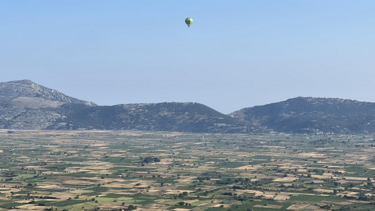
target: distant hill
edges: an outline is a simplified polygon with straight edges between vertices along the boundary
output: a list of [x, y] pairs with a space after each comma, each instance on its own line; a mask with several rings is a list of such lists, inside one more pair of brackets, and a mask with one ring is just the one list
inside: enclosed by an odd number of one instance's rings
[[139, 104], [129, 104], [110, 106], [99, 106], [94, 103], [77, 99], [66, 95], [60, 92], [40, 85], [28, 80], [0, 82], [0, 129], [39, 129], [62, 130], [92, 129], [109, 130], [134, 130], [157, 131], [197, 132], [206, 133], [244, 133], [273, 131], [291, 133], [375, 133], [375, 103], [361, 102], [357, 101], [332, 98], [323, 98], [301, 97], [291, 99], [281, 102], [247, 108], [225, 115], [199, 103], [161, 103]]
[[331, 133], [370, 133], [375, 132], [375, 103], [361, 102], [352, 100], [348, 100], [333, 98], [324, 98], [298, 97], [281, 102], [247, 108], [231, 113], [230, 116], [242, 121], [248, 122], [269, 129], [280, 132], [295, 133], [314, 133], [318, 132]]
[[18, 81], [13, 81], [0, 83], [0, 128], [27, 129], [44, 129], [49, 126], [54, 124], [54, 121], [63, 117], [58, 108], [63, 105], [68, 104], [81, 104], [89, 107], [96, 106], [94, 103], [89, 102], [70, 97], [58, 91], [44, 87], [29, 80], [22, 80]]
[[97, 106], [96, 104], [70, 97], [58, 91], [44, 87], [28, 80], [0, 83], [0, 129], [65, 129], [69, 130], [82, 129], [126, 130], [170, 131], [214, 133], [239, 133], [258, 132], [260, 130], [249, 123], [242, 122], [236, 119], [220, 113], [204, 105], [197, 103], [167, 103], [145, 104], [135, 104], [108, 106]]
[[60, 92], [40, 85], [33, 82], [29, 80], [21, 80], [17, 81], [4, 82], [0, 83], [0, 104], [6, 104], [28, 108], [36, 109], [38, 108], [57, 107], [63, 104], [69, 103], [72, 104], [82, 104], [90, 106], [97, 106], [94, 103], [81, 100], [68, 96]]
[[197, 103], [157, 103], [153, 104], [130, 104], [111, 106], [104, 106], [90, 107], [79, 105], [66, 105], [62, 106], [66, 112], [65, 114], [66, 118], [62, 119], [47, 129], [77, 129], [81, 128], [90, 129], [119, 130], [117, 129], [130, 130], [165, 131], [195, 132], [208, 133], [242, 133], [258, 131], [256, 127], [252, 127], [248, 124], [218, 112], [204, 105]]

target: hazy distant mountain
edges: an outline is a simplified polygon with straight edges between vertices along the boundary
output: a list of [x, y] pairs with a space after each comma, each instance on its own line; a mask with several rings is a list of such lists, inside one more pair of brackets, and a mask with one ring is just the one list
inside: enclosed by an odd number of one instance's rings
[[65, 104], [81, 104], [87, 106], [97, 106], [93, 103], [76, 99], [63, 94], [63, 93], [45, 87], [37, 84], [29, 80], [21, 80], [19, 81], [13, 81], [0, 83], [0, 128], [29, 129], [43, 129], [54, 124], [54, 121], [63, 117], [61, 113], [57, 108]]
[[300, 97], [287, 100], [282, 102], [242, 109], [227, 115], [218, 112], [213, 109], [198, 103], [166, 103], [144, 104], [133, 104], [109, 106], [98, 106], [93, 103], [73, 98], [55, 90], [44, 87], [28, 80], [0, 83], [0, 129], [57, 129], [61, 130], [90, 129], [121, 130], [173, 131], [188, 132], [219, 133], [241, 133], [273, 131], [293, 133], [314, 133], [318, 132], [331, 133], [370, 133], [375, 132], [375, 103], [361, 102], [350, 100], [327, 98], [308, 98]]
[[17, 81], [13, 81], [0, 83], [0, 104], [8, 104], [22, 107], [35, 109], [40, 108], [54, 107], [54, 108], [67, 103], [78, 104], [82, 104], [90, 106], [96, 106], [94, 103], [81, 100], [68, 96], [60, 92], [40, 85], [33, 82], [29, 80], [21, 80]]
[[93, 103], [76, 99], [63, 94], [60, 92], [42, 86], [27, 80], [0, 83], [0, 128], [7, 129], [100, 129], [120, 130], [125, 129], [159, 131], [203, 132], [225, 133], [238, 132], [247, 132], [260, 131], [255, 127], [249, 126], [252, 124], [241, 122], [236, 119], [220, 113], [204, 105], [196, 103], [168, 103], [146, 104], [136, 104], [109, 106], [97, 106]]
[[157, 103], [155, 104], [131, 104], [111, 106], [104, 106], [90, 107], [79, 105], [68, 105], [62, 106], [68, 112], [64, 115], [67, 117], [63, 119], [47, 129], [77, 129], [81, 128], [92, 129], [97, 129], [116, 130], [120, 129], [129, 130], [168, 131], [222, 133], [238, 133], [258, 131], [257, 128], [249, 126], [250, 125], [228, 116], [220, 113], [204, 105], [197, 103]]
[[375, 103], [361, 102], [357, 101], [332, 98], [326, 98], [298, 97], [281, 102], [247, 108], [232, 113], [229, 115], [243, 121], [250, 122], [257, 125], [280, 132], [303, 133], [316, 132], [349, 133], [370, 133], [375, 132]]

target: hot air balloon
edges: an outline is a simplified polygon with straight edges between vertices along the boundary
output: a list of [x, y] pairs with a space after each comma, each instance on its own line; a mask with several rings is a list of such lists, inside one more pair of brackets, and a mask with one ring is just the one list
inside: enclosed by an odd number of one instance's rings
[[193, 20], [192, 18], [187, 18], [186, 17], [185, 22], [188, 26], [189, 28], [191, 24], [192, 26]]

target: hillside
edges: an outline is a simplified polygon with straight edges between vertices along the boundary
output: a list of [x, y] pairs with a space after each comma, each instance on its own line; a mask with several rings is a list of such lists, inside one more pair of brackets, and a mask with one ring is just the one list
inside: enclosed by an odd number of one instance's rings
[[68, 96], [60, 92], [40, 85], [33, 82], [29, 80], [21, 80], [17, 81], [4, 82], [0, 83], [0, 104], [7, 104], [22, 107], [35, 109], [40, 108], [44, 108], [51, 107], [55, 108], [63, 104], [69, 103], [74, 104], [82, 104], [90, 106], [96, 106], [94, 103], [81, 100]]
[[63, 106], [65, 111], [70, 111], [65, 114], [66, 118], [62, 119], [48, 129], [76, 129], [83, 128], [88, 129], [121, 130], [136, 130], [159, 131], [168, 131], [214, 133], [239, 133], [256, 131], [256, 128], [251, 127], [246, 124], [226, 115], [220, 113], [204, 105], [197, 103], [158, 103], [154, 104], [128, 104], [112, 106], [104, 106], [90, 107], [79, 105], [69, 105]]
[[0, 83], [0, 128], [25, 129], [43, 129], [54, 124], [54, 121], [63, 117], [59, 107], [65, 104], [81, 104], [89, 107], [96, 106], [94, 103], [89, 102], [70, 97], [60, 92], [40, 85], [28, 80], [22, 80], [18, 81], [13, 81]]
[[41, 129], [74, 130], [78, 129], [125, 130], [168, 131], [214, 133], [242, 133], [275, 131], [279, 132], [296, 133], [375, 133], [375, 103], [361, 102], [357, 101], [332, 98], [314, 98], [298, 97], [281, 102], [247, 108], [225, 115], [199, 103], [161, 103], [139, 104], [128, 104], [109, 106], [98, 106], [94, 103], [81, 100], [68, 96], [60, 92], [40, 85], [28, 80], [0, 83], [0, 129]]
[[370, 133], [375, 132], [375, 103], [361, 102], [352, 100], [348, 100], [333, 98], [324, 98], [298, 97], [281, 102], [260, 106], [245, 108], [230, 114], [232, 117], [261, 126], [265, 128], [280, 132], [297, 133], [310, 133], [314, 132], [337, 133]]
[[196, 103], [167, 103], [145, 104], [135, 104], [108, 106], [97, 106], [96, 104], [70, 97], [58, 91], [44, 87], [28, 80], [0, 83], [0, 129], [57, 129], [61, 130], [90, 129], [117, 130], [137, 130], [160, 131], [197, 132], [222, 133], [238, 133], [259, 131], [257, 128], [248, 123], [241, 122], [236, 119], [220, 113], [204, 105]]

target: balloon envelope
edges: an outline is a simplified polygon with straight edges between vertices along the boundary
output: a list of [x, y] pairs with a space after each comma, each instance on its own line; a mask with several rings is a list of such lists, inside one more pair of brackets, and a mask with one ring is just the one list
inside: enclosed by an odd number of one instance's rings
[[187, 18], [186, 17], [185, 22], [188, 26], [189, 28], [191, 24], [192, 26], [193, 20], [192, 18]]

